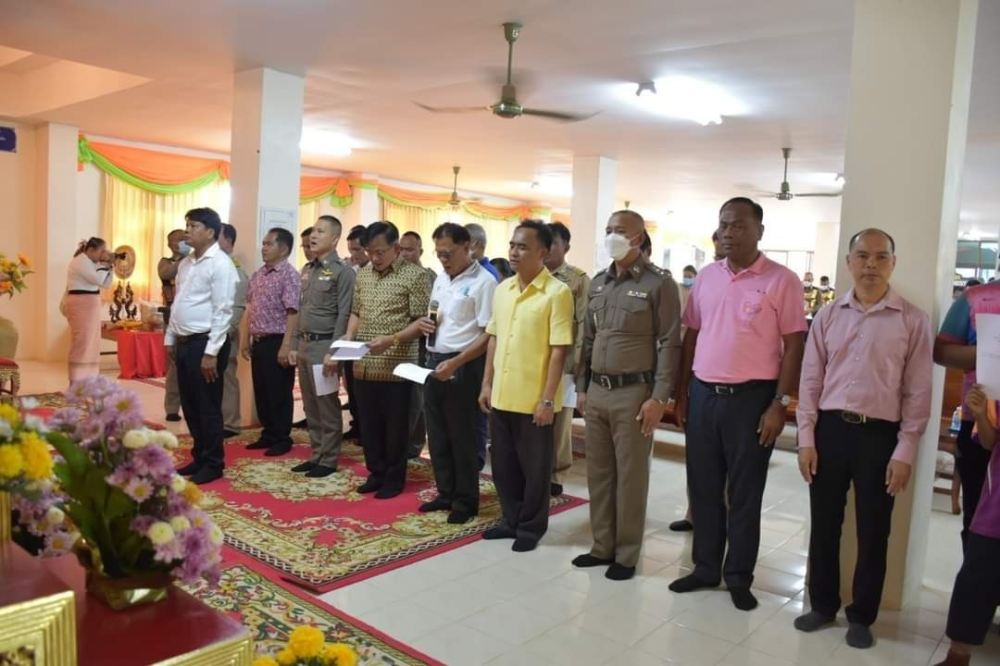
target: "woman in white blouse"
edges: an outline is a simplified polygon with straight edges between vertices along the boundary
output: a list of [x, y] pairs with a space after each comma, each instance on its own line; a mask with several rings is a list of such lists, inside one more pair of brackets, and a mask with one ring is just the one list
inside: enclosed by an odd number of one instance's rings
[[79, 378], [99, 374], [99, 365], [101, 330], [101, 307], [100, 290], [111, 286], [113, 275], [111, 268], [112, 257], [103, 239], [93, 237], [86, 241], [81, 241], [68, 267], [66, 292], [63, 303], [63, 311], [70, 325], [72, 343], [69, 354], [69, 378], [71, 383]]

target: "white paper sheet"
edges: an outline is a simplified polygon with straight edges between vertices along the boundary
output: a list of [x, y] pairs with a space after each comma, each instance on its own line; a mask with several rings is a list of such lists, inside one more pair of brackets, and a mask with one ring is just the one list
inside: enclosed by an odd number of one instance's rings
[[369, 347], [367, 342], [341, 340], [336, 340], [331, 345], [332, 350], [341, 348], [350, 349], [360, 349]]
[[562, 404], [563, 408], [575, 408], [577, 404], [577, 393], [575, 387], [575, 381], [573, 375], [569, 374], [565, 374], [562, 380], [563, 395]]
[[336, 360], [341, 361], [352, 361], [359, 360], [366, 356], [369, 352], [369, 347], [364, 343], [361, 347], [342, 347], [332, 348], [332, 352], [331, 357]]
[[339, 375], [336, 373], [328, 377], [323, 374], [324, 365], [320, 364], [315, 364], [313, 368], [314, 381], [316, 389], [317, 396], [325, 396], [339, 391]]
[[976, 359], [976, 374], [978, 383], [983, 385], [988, 398], [992, 400], [1000, 399], [1000, 314], [976, 314], [976, 323], [977, 350]]
[[428, 377], [433, 371], [431, 369], [423, 368], [415, 364], [409, 363], [398, 364], [394, 370], [393, 374], [406, 380], [419, 384], [425, 384]]

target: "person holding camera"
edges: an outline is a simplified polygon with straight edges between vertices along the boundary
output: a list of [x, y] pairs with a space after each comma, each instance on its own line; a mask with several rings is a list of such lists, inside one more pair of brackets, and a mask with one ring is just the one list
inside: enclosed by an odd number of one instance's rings
[[80, 241], [75, 254], [68, 267], [66, 292], [61, 308], [69, 323], [72, 341], [68, 359], [68, 374], [71, 383], [81, 378], [99, 374], [99, 365], [101, 330], [101, 309], [100, 290], [111, 287], [113, 276], [111, 269], [112, 254], [108, 251], [106, 243], [102, 238], [93, 237], [85, 241]]

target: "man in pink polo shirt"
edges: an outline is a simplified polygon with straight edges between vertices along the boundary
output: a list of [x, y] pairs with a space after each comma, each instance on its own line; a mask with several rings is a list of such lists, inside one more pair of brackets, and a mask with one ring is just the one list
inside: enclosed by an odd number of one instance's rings
[[891, 290], [889, 280], [896, 264], [894, 239], [882, 230], [866, 229], [851, 238], [846, 262], [855, 283], [854, 289], [817, 312], [809, 334], [802, 368], [797, 415], [799, 434], [799, 467], [804, 480], [810, 484], [811, 530], [809, 553], [811, 611], [795, 620], [795, 628], [810, 633], [834, 621], [840, 608], [840, 539], [848, 488], [855, 488], [858, 550], [853, 585], [853, 603], [845, 609], [848, 621], [847, 643], [854, 648], [869, 648], [874, 642], [869, 626], [876, 620], [882, 595], [894, 497], [907, 487], [917, 446], [930, 418], [933, 335], [928, 315]]
[[693, 559], [696, 571], [670, 584], [675, 593], [717, 586], [723, 577], [736, 607], [746, 611], [758, 606], [750, 590], [759, 547], [761, 505], [773, 443], [784, 427], [786, 408], [797, 385], [803, 349], [803, 334], [807, 327], [801, 302], [801, 283], [792, 271], [766, 258], [757, 248], [764, 232], [762, 207], [750, 199], [739, 197], [727, 201], [720, 210], [718, 233], [726, 259], [705, 267], [693, 287], [682, 322], [686, 326], [676, 413], [687, 434], [687, 470], [694, 527]]

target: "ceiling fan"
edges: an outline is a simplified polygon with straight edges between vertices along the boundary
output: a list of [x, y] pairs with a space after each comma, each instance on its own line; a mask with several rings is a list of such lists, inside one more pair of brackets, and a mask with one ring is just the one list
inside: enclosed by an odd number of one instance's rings
[[461, 202], [458, 195], [457, 188], [457, 183], [458, 175], [460, 171], [461, 167], [459, 166], [453, 166], [454, 180], [453, 187], [453, 191], [450, 199], [448, 203], [453, 208], [458, 208]]
[[501, 89], [501, 97], [499, 101], [488, 106], [448, 107], [435, 107], [423, 104], [419, 102], [413, 102], [418, 106], [428, 111], [436, 113], [468, 113], [488, 111], [501, 118], [510, 119], [519, 117], [523, 115], [535, 116], [550, 120], [562, 122], [575, 122], [585, 120], [597, 114], [586, 114], [527, 108], [523, 107], [518, 100], [516, 94], [516, 87], [512, 82], [512, 57], [514, 44], [519, 36], [522, 25], [518, 23], [510, 22], [503, 24], [505, 38], [508, 43], [508, 58], [506, 74], [506, 80]]
[[788, 162], [792, 148], [782, 148], [782, 153], [784, 157], [784, 176], [780, 187], [780, 191], [776, 193], [772, 192], [758, 192], [763, 196], [772, 197], [782, 201], [789, 201], [794, 198], [807, 197], [838, 197], [842, 196], [842, 192], [821, 193], [792, 193], [788, 181]]

